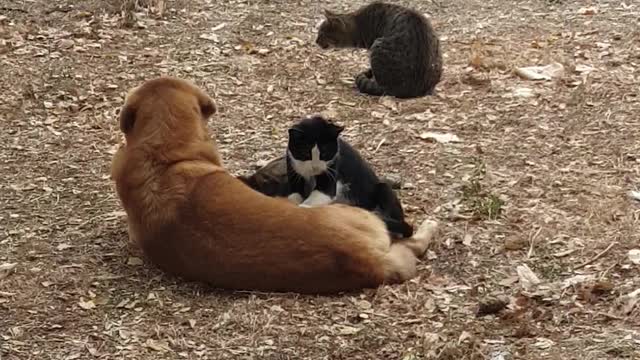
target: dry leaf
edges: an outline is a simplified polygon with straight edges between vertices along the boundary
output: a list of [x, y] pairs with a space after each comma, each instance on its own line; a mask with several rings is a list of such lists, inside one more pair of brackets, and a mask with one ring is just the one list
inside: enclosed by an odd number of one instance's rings
[[17, 263], [2, 263], [4, 264], [0, 264], [0, 280], [6, 278], [17, 265]]
[[510, 96], [517, 97], [535, 97], [535, 93], [532, 88], [520, 87], [515, 89], [514, 89], [510, 95]]
[[517, 267], [516, 269], [519, 279], [521, 286], [526, 290], [531, 290], [541, 283], [540, 279], [537, 276], [526, 264], [524, 264]]
[[638, 191], [630, 191], [629, 194], [630, 197], [635, 200], [640, 201], [640, 192]]
[[587, 74], [595, 70], [593, 67], [587, 65], [581, 64], [579, 64], [575, 66], [575, 72], [579, 73], [583, 73]]
[[598, 13], [598, 8], [594, 6], [590, 6], [592, 7], [583, 7], [579, 9], [578, 8], [577, 14], [582, 15], [594, 15]]
[[224, 23], [221, 23], [212, 28], [211, 27], [211, 31], [216, 31], [220, 30], [226, 26], [226, 23], [222, 22]]
[[617, 313], [625, 316], [629, 315], [633, 311], [640, 301], [640, 288], [628, 294], [619, 297], [616, 301]]
[[385, 117], [385, 113], [380, 112], [376, 111], [372, 111], [371, 113], [372, 117], [377, 118], [383, 118]]
[[91, 345], [87, 344], [85, 346], [87, 350], [92, 356], [97, 357], [101, 354], [99, 352], [95, 347], [89, 346]]
[[96, 305], [93, 300], [84, 301], [84, 300], [82, 297], [81, 299], [78, 303], [78, 304], [81, 308], [85, 310], [89, 310], [95, 308], [96, 306]]
[[472, 335], [468, 332], [463, 330], [459, 337], [458, 341], [458, 345], [462, 344], [465, 340], [473, 338], [472, 337]]
[[127, 265], [136, 266], [144, 265], [143, 264], [143, 260], [137, 257], [129, 257], [127, 261]]
[[463, 242], [462, 240], [463, 245], [467, 246], [467, 247], [471, 246], [472, 240], [473, 240], [473, 236], [469, 233], [467, 233], [464, 235]]
[[150, 339], [149, 339], [145, 342], [145, 346], [155, 351], [162, 352], [167, 352], [171, 351], [171, 349], [166, 341], [162, 341]]
[[587, 283], [581, 285], [578, 292], [579, 298], [591, 303], [596, 302], [598, 298], [612, 291], [614, 287], [612, 283], [607, 281], [597, 281], [593, 282]]
[[277, 305], [274, 305], [270, 307], [270, 310], [276, 312], [286, 312], [281, 306]]
[[398, 109], [396, 101], [393, 100], [393, 98], [386, 96], [382, 96], [379, 102], [384, 106], [393, 111], [397, 111]]
[[586, 274], [588, 275], [576, 275], [571, 277], [564, 280], [562, 284], [561, 289], [565, 289], [571, 286], [577, 285], [586, 282], [595, 280], [595, 276], [591, 274]]
[[556, 253], [553, 254], [553, 256], [558, 258], [567, 256], [575, 252], [577, 250], [575, 249], [570, 249]]
[[72, 39], [63, 39], [58, 43], [58, 47], [62, 49], [68, 49], [72, 48], [75, 44], [74, 40]]
[[497, 314], [508, 306], [508, 301], [500, 299], [490, 299], [485, 301], [480, 302], [478, 308], [476, 312], [476, 317], [484, 317], [482, 316]]
[[73, 247], [73, 246], [69, 244], [63, 243], [64, 244], [59, 244], [56, 248], [56, 250], [60, 251], [68, 249]]
[[356, 302], [356, 304], [359, 308], [364, 309], [370, 309], [372, 308], [372, 304], [369, 301], [365, 300], [360, 300]]
[[435, 141], [440, 143], [459, 142], [461, 141], [457, 135], [448, 133], [423, 132], [419, 136], [421, 139], [426, 140], [435, 140]]
[[517, 276], [514, 276], [507, 278], [500, 281], [499, 284], [506, 287], [510, 287], [514, 284], [519, 281], [519, 277]]
[[629, 259], [633, 264], [640, 265], [640, 249], [633, 249], [628, 251], [628, 256]]
[[339, 334], [342, 335], [352, 335], [357, 333], [361, 331], [363, 329], [346, 325], [342, 325], [338, 327], [339, 329]]
[[219, 39], [217, 35], [215, 34], [201, 34], [199, 37], [200, 39], [207, 40], [217, 43], [219, 42]]
[[521, 67], [515, 70], [516, 74], [525, 79], [530, 80], [550, 80], [554, 78], [560, 78], [564, 73], [564, 67], [561, 63], [556, 62], [545, 66], [541, 66]]
[[505, 240], [504, 245], [504, 249], [508, 251], [515, 251], [520, 250], [524, 248], [528, 245], [527, 240], [520, 238], [510, 238]]

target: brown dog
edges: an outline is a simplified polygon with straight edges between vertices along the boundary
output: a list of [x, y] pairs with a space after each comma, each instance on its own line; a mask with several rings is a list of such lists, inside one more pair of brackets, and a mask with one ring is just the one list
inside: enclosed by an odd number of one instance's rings
[[354, 207], [333, 205], [311, 208], [298, 207], [285, 199], [272, 198], [254, 191], [224, 170], [214, 139], [208, 137], [206, 120], [217, 111], [214, 103], [204, 92], [185, 80], [162, 77], [147, 82], [129, 92], [120, 115], [120, 125], [127, 142], [113, 157], [112, 172], [119, 197], [127, 213], [130, 238], [138, 243], [150, 260], [166, 272], [191, 280], [206, 282], [219, 288], [271, 291], [291, 291], [303, 293], [332, 293], [405, 281], [415, 275], [416, 258], [424, 252], [437, 231], [436, 222], [426, 221], [413, 238], [391, 244], [384, 223], [371, 213]]

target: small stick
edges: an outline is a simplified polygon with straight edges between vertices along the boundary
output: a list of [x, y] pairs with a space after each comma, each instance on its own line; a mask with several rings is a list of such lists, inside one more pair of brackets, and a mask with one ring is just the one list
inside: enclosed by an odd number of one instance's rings
[[613, 246], [617, 244], [617, 242], [612, 242], [607, 248], [598, 254], [590, 260], [587, 261], [573, 268], [574, 271], [578, 269], [582, 268], [596, 261], [610, 251]]
[[373, 151], [374, 153], [378, 151], [381, 146], [385, 143], [386, 139], [387, 138], [383, 138], [378, 144], [374, 151]]
[[588, 313], [592, 314], [593, 315], [599, 315], [610, 319], [617, 320], [625, 320], [625, 318], [620, 317], [613, 314], [603, 312], [599, 311], [597, 312], [589, 311]]
[[530, 238], [530, 247], [527, 256], [528, 260], [533, 254], [533, 252], [536, 238], [537, 238], [540, 233], [542, 229], [542, 227], [539, 227], [539, 228], [535, 234]]
[[20, 8], [16, 8], [8, 7], [2, 6], [4, 7], [0, 7], [0, 10], [7, 11], [13, 11], [17, 12], [28, 13], [28, 11]]

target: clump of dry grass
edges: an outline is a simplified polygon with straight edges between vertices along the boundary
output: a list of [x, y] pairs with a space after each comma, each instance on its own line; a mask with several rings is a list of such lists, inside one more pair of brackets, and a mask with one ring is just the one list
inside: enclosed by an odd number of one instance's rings
[[476, 218], [493, 220], [499, 217], [502, 212], [504, 201], [495, 194], [485, 188], [482, 182], [483, 178], [486, 173], [486, 166], [481, 160], [476, 160], [475, 166], [471, 176], [467, 183], [462, 186], [462, 198], [469, 210]]
[[137, 19], [135, 13], [142, 10], [151, 12], [158, 17], [162, 17], [165, 10], [165, 0], [120, 0], [121, 2], [120, 6], [121, 12], [121, 23], [123, 27], [133, 27], [137, 23]]

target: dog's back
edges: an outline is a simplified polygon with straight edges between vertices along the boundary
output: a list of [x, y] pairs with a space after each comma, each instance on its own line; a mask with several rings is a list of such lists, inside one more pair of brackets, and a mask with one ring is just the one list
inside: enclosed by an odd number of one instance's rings
[[[157, 232], [141, 239], [142, 248], [159, 267], [188, 279], [204, 281], [221, 288], [262, 290], [267, 291], [330, 292], [376, 286], [384, 281], [384, 269], [379, 266], [389, 245], [383, 224], [376, 218], [352, 208], [320, 208], [302, 209], [286, 201], [265, 196], [250, 189], [227, 173], [214, 173], [200, 178], [173, 221], [159, 228]], [[379, 236], [379, 244], [374, 248], [368, 237]], [[335, 219], [338, 214], [342, 219]]]

